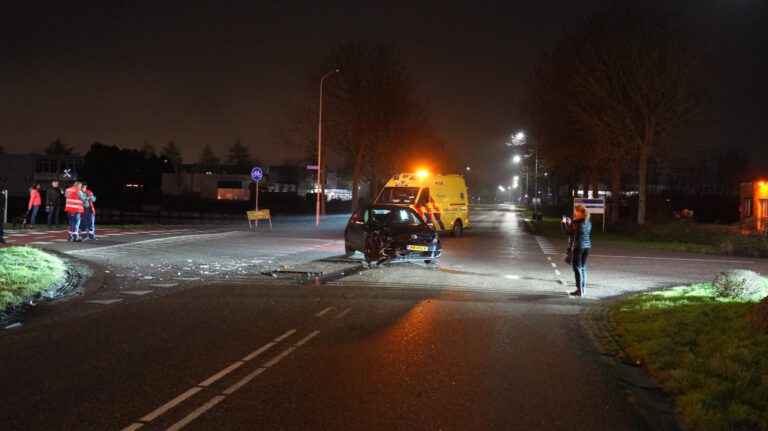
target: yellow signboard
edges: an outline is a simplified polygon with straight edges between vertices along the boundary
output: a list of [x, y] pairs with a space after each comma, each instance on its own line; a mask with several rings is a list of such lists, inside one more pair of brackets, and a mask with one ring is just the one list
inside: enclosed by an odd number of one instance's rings
[[267, 208], [262, 210], [255, 210], [247, 211], [247, 218], [249, 223], [249, 227], [253, 230], [253, 226], [251, 226], [251, 221], [254, 221], [254, 225], [258, 227], [258, 220], [262, 220], [264, 219], [269, 220], [270, 228], [271, 230], [272, 228], [270, 212]]

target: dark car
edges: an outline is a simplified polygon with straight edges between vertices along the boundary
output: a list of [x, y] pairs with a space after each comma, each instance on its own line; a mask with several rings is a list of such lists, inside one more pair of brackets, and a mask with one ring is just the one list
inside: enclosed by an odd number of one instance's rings
[[350, 218], [345, 230], [345, 251], [348, 257], [356, 251], [361, 251], [367, 262], [400, 261], [423, 261], [427, 263], [435, 262], [440, 256], [442, 252], [439, 237], [433, 226], [429, 225], [413, 210], [405, 206], [379, 204], [381, 205], [367, 205], [357, 209]]

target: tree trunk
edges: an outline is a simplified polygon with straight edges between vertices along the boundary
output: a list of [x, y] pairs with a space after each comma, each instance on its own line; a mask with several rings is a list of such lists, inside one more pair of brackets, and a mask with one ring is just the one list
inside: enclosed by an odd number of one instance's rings
[[610, 223], [618, 223], [620, 216], [621, 186], [621, 172], [617, 163], [610, 163], [611, 191], [611, 196], [610, 219]]
[[646, 220], [646, 204], [647, 184], [648, 164], [648, 160], [650, 149], [650, 142], [652, 138], [647, 134], [641, 144], [638, 167], [638, 202], [637, 223], [641, 225], [645, 224]]
[[598, 179], [599, 177], [597, 169], [593, 169], [592, 172], [591, 178], [592, 192], [592, 197], [595, 198], [599, 198], [599, 183]]
[[362, 166], [363, 150], [364, 146], [362, 144], [357, 147], [353, 169], [352, 182], [352, 194], [351, 211], [353, 212], [357, 209], [358, 205], [359, 197], [359, 188], [361, 173]]

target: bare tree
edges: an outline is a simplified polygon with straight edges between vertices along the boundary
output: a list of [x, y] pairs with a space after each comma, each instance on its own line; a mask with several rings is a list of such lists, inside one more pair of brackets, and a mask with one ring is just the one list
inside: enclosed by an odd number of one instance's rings
[[[621, 167], [631, 160], [637, 160], [639, 202], [637, 220], [640, 225], [645, 223], [649, 158], [663, 136], [667, 136], [698, 117], [703, 111], [704, 75], [701, 71], [699, 59], [681, 43], [676, 26], [666, 17], [645, 5], [615, 6], [589, 19], [573, 33], [561, 40], [553, 54], [545, 59], [534, 80], [529, 112], [537, 125], [536, 130], [543, 135], [557, 136], [561, 138], [553, 148], [562, 149], [564, 142], [579, 143], [584, 156], [573, 161], [588, 172], [594, 169], [597, 162], [610, 168], [612, 196], [616, 199], [621, 189], [620, 182]], [[613, 205], [612, 221], [618, 217], [618, 207]], [[555, 133], [547, 128], [555, 124]]]
[[57, 139], [48, 144], [48, 146], [44, 149], [44, 153], [48, 155], [71, 155], [74, 151], [72, 146], [63, 142], [59, 139]]
[[358, 189], [361, 176], [366, 175], [370, 181], [373, 195], [377, 192], [378, 180], [389, 176], [414, 145], [417, 137], [428, 133], [428, 117], [416, 101], [410, 79], [404, 67], [391, 47], [383, 45], [370, 45], [348, 43], [337, 46], [331, 53], [326, 62], [341, 69], [340, 75], [328, 83], [328, 146], [346, 156], [352, 171], [352, 208], [356, 207], [359, 196]]

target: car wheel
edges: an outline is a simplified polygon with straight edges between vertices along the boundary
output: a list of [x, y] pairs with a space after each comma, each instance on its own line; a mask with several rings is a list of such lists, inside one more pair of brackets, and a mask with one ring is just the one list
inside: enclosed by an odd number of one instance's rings
[[354, 254], [356, 250], [352, 247], [347, 237], [345, 235], [345, 257], [350, 257]]
[[367, 238], [366, 243], [364, 254], [366, 262], [370, 264], [370, 263], [379, 259], [379, 253], [378, 246], [373, 238]]
[[454, 224], [453, 226], [452, 235], [454, 237], [460, 237], [463, 233], [463, 225], [461, 221], [457, 220]]

